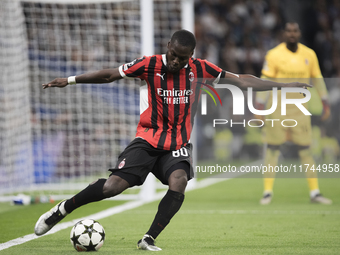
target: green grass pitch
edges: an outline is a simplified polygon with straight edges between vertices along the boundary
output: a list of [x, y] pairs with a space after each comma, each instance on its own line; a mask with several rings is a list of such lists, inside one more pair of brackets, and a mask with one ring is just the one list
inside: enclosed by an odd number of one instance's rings
[[[159, 254], [300, 254], [340, 254], [340, 190], [339, 179], [319, 179], [320, 187], [323, 194], [333, 200], [333, 205], [328, 206], [324, 205], [311, 204], [309, 200], [307, 182], [305, 178], [289, 179], [276, 179], [274, 189], [274, 196], [272, 204], [265, 206], [259, 205], [259, 200], [262, 194], [262, 179], [250, 178], [238, 178], [221, 182], [205, 188], [187, 192], [184, 204], [181, 209], [168, 226], [158, 238], [156, 244], [163, 249]], [[148, 229], [157, 209], [158, 201], [99, 220], [106, 230], [106, 239], [104, 244], [97, 254], [145, 254], [149, 252], [136, 250], [136, 243]], [[0, 244], [33, 232], [34, 224], [40, 215], [51, 207], [51, 204], [40, 204], [28, 206], [11, 206], [7, 204], [0, 204]], [[71, 245], [69, 239], [70, 228], [0, 251], [0, 254], [26, 255], [24, 254], [44, 255], [61, 254], [65, 255], [77, 253]], [[65, 218], [62, 222], [86, 216], [121, 203], [112, 201], [104, 201], [84, 206]]]

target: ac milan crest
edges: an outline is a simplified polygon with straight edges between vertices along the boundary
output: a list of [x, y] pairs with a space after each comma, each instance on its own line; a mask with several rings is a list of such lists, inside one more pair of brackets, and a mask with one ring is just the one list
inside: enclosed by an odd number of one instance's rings
[[120, 169], [124, 167], [125, 165], [125, 158], [119, 163], [118, 168]]
[[192, 82], [193, 81], [195, 77], [194, 78], [194, 74], [195, 73], [191, 72], [189, 74], [189, 81]]

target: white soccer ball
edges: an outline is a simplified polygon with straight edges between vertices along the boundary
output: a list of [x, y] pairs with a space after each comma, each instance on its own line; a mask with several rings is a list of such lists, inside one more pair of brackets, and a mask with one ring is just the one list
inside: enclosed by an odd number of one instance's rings
[[70, 233], [70, 241], [74, 248], [78, 251], [95, 251], [99, 250], [102, 246], [104, 242], [105, 238], [105, 231], [101, 224], [94, 220], [90, 219], [85, 219], [75, 224]]

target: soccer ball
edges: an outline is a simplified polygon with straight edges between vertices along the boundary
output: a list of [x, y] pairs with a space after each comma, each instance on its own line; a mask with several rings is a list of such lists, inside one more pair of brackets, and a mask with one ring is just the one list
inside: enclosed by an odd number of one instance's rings
[[90, 219], [82, 220], [75, 224], [70, 233], [70, 241], [74, 248], [78, 251], [95, 251], [99, 250], [102, 246], [104, 242], [105, 237], [105, 233], [104, 229], [101, 224], [94, 220]]

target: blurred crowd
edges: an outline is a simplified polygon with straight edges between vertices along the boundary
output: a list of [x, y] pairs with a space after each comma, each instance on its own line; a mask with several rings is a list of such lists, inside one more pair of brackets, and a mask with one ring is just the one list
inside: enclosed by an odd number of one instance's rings
[[[315, 156], [321, 158], [330, 151], [334, 152], [334, 157], [339, 157], [340, 127], [340, 118], [338, 111], [340, 104], [340, 83], [339, 79], [340, 75], [340, 0], [302, 0], [298, 1], [284, 0], [195, 0], [195, 32], [197, 40], [196, 56], [211, 61], [224, 69], [234, 73], [246, 73], [261, 76], [261, 71], [266, 52], [283, 41], [283, 31], [285, 23], [289, 21], [299, 22], [302, 34], [301, 42], [315, 51], [319, 60], [320, 67], [329, 92], [332, 114], [332, 118], [325, 123], [320, 123], [318, 116], [313, 116], [314, 131], [313, 135]], [[223, 157], [237, 158], [252, 157], [259, 158], [262, 151], [262, 146], [260, 130], [238, 127], [220, 130], [209, 129], [207, 125], [202, 125], [200, 130], [206, 139], [202, 144], [214, 143], [215, 155], [219, 153]], [[203, 150], [199, 157], [211, 158], [212, 149]], [[220, 112], [216, 117], [231, 119], [230, 115], [224, 113], [223, 117]], [[290, 147], [286, 149], [287, 157], [295, 149]], [[232, 151], [227, 151], [225, 146], [220, 144], [228, 144]], [[333, 149], [326, 148], [328, 144], [333, 144]], [[246, 118], [253, 118], [249, 114]]]
[[[232, 0], [228, 1], [220, 0], [195, 0], [195, 31], [198, 43], [195, 55], [207, 59], [225, 69], [237, 73], [250, 73], [260, 76], [265, 53], [282, 41], [282, 31], [287, 21], [297, 21], [300, 25], [302, 32], [301, 42], [316, 51], [323, 75], [328, 78], [340, 76], [340, 0], [334, 0], [299, 1], [281, 0]], [[298, 11], [290, 10], [296, 8]]]

